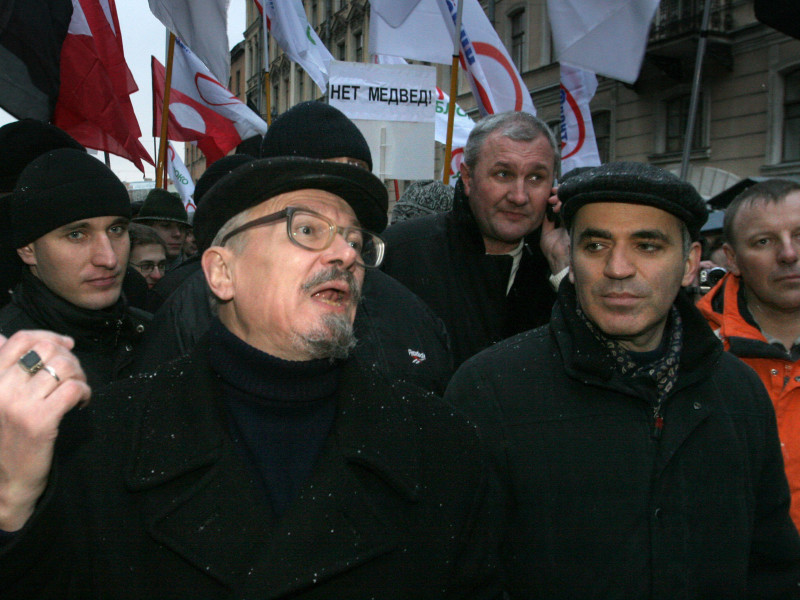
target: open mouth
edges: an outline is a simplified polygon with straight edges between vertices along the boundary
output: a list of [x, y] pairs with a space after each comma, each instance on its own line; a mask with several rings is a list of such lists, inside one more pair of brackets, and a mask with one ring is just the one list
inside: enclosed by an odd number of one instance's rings
[[326, 304], [333, 306], [342, 306], [347, 303], [350, 294], [345, 291], [333, 288], [326, 288], [312, 294], [312, 297]]

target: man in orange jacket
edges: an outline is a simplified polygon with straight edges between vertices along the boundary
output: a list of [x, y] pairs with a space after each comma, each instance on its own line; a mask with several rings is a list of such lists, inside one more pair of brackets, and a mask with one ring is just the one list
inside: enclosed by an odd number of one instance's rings
[[800, 184], [791, 180], [771, 179], [752, 186], [735, 198], [728, 208], [724, 221], [725, 251], [731, 267], [730, 271], [697, 305], [728, 350], [756, 370], [774, 403], [786, 472], [792, 495], [791, 515], [796, 526], [800, 529]]

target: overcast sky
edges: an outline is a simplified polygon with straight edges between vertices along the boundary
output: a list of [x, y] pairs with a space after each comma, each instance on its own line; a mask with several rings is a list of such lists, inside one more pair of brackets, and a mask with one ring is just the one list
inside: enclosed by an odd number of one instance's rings
[[[127, 63], [140, 90], [130, 97], [143, 135], [141, 141], [155, 161], [154, 140], [151, 135], [152, 127], [152, 101], [150, 57], [155, 56], [163, 65], [165, 61], [166, 40], [164, 27], [150, 12], [147, 0], [119, 0], [116, 4]], [[230, 0], [228, 24], [229, 48], [243, 39], [243, 32], [246, 26], [246, 3], [253, 0]], [[111, 167], [123, 181], [141, 181], [144, 176], [130, 161], [111, 155]], [[0, 125], [14, 121], [12, 117], [0, 108]], [[154, 179], [154, 168], [145, 163], [147, 178]], [[181, 154], [183, 143], [176, 146]]]

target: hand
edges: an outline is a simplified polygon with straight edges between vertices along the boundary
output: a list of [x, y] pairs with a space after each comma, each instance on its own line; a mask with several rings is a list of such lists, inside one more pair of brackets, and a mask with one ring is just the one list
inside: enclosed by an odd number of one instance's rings
[[[90, 389], [77, 359], [70, 351], [74, 344], [73, 339], [47, 331], [20, 331], [7, 339], [0, 335], [0, 530], [15, 531], [21, 528], [33, 513], [37, 500], [45, 490], [52, 462], [54, 447], [62, 417], [78, 403], [90, 399]], [[58, 379], [44, 368], [32, 375], [23, 370], [17, 361], [30, 350], [34, 350], [48, 367], [52, 368]]]
[[[569, 265], [569, 236], [567, 230], [545, 217], [542, 224], [540, 243], [540, 247], [550, 266], [551, 274], [556, 275]], [[552, 207], [553, 213], [558, 214], [561, 209], [561, 203], [557, 196], [557, 188], [552, 188], [551, 195], [548, 200], [548, 205]]]

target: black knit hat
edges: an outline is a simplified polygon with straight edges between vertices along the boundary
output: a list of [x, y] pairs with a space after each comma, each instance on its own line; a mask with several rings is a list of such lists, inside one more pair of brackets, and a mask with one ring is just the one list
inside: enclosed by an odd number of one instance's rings
[[193, 196], [195, 204], [199, 203], [204, 196], [216, 182], [240, 166], [257, 158], [247, 154], [234, 154], [220, 158], [209, 166], [197, 181]]
[[32, 119], [23, 119], [0, 127], [0, 193], [11, 192], [14, 188], [20, 174], [27, 165], [36, 158], [49, 151], [61, 148], [71, 148], [83, 151], [83, 146], [65, 132], [57, 127]]
[[372, 159], [369, 147], [363, 135], [353, 122], [338, 109], [319, 101], [307, 101], [296, 105], [276, 118], [269, 127], [261, 143], [261, 157], [298, 156], [320, 159], [328, 159], [338, 157], [347, 157], [364, 160], [372, 171]]
[[129, 195], [124, 185], [108, 167], [96, 158], [83, 151], [70, 148], [50, 151], [32, 161], [20, 174], [14, 193], [8, 197], [10, 239], [14, 248], [19, 248], [64, 225], [83, 219], [105, 216], [118, 216], [130, 218], [131, 211]]
[[135, 222], [162, 221], [169, 221], [181, 223], [190, 226], [190, 223], [187, 212], [180, 197], [161, 188], [153, 188], [148, 194], [136, 218], [132, 219]]
[[563, 204], [561, 214], [567, 227], [571, 227], [575, 215], [582, 206], [596, 202], [615, 202], [648, 205], [671, 213], [685, 223], [693, 240], [699, 239], [700, 230], [707, 218], [708, 213], [705, 203], [694, 187], [666, 170], [645, 163], [627, 162], [612, 162], [580, 173], [571, 177], [558, 187], [558, 197]]
[[361, 168], [346, 164], [299, 157], [281, 157], [253, 161], [235, 170], [215, 184], [203, 197], [197, 206], [195, 236], [199, 247], [208, 248], [219, 230], [228, 220], [245, 210], [283, 193], [305, 189], [315, 189], [327, 191], [344, 199], [352, 208], [362, 227], [375, 232], [381, 232], [387, 224], [388, 195], [385, 187], [377, 177]]
[[399, 222], [422, 216], [449, 211], [452, 207], [454, 195], [454, 189], [438, 180], [419, 180], [409, 185], [395, 204], [392, 210], [392, 223]]

